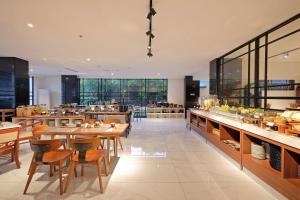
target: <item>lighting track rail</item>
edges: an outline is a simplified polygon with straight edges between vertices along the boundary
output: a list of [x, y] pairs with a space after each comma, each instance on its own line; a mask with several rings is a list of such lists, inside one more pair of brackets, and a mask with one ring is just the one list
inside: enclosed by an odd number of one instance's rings
[[149, 58], [153, 56], [152, 51], [152, 39], [156, 38], [155, 37], [155, 36], [152, 31], [152, 17], [156, 15], [156, 13], [157, 13], [153, 7], [153, 3], [152, 0], [150, 0], [149, 7], [149, 13], [147, 14], [147, 18], [149, 21], [149, 29], [146, 33], [147, 36], [149, 37], [147, 49], [148, 51], [147, 55]]

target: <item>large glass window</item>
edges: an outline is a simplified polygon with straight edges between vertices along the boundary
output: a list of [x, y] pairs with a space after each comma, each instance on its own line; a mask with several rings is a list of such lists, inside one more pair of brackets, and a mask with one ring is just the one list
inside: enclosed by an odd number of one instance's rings
[[221, 87], [218, 92], [220, 100], [231, 105], [239, 105], [253, 107], [259, 107], [267, 109], [284, 110], [288, 108], [300, 108], [300, 20], [298, 15], [244, 44], [239, 48], [219, 58], [220, 79], [218, 80]]
[[101, 103], [106, 101], [110, 101], [114, 99], [116, 101], [128, 105], [145, 106], [150, 103], [161, 101], [167, 101], [167, 93], [168, 89], [167, 87], [168, 83], [167, 79], [91, 79], [81, 78], [80, 81], [80, 104], [90, 104]]

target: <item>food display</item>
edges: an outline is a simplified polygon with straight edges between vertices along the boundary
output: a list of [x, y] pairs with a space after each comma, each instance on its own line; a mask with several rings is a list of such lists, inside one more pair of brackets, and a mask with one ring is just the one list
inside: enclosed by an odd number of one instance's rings
[[240, 149], [240, 143], [236, 141], [232, 140], [223, 140], [224, 143], [239, 151]]

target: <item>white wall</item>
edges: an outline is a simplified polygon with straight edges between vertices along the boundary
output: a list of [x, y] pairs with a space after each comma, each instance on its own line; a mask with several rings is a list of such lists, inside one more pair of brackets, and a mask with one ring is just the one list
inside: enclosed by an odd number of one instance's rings
[[45, 89], [49, 90], [50, 96], [50, 108], [57, 106], [61, 104], [61, 76], [35, 76], [34, 79], [34, 100], [35, 104], [39, 104], [38, 99], [38, 90], [41, 89]]
[[207, 87], [205, 88], [200, 88], [200, 97], [208, 96], [209, 94], [209, 62], [207, 65], [202, 67], [200, 72], [193, 74], [193, 79], [196, 80], [205, 80], [207, 85]]
[[168, 79], [168, 102], [172, 103], [181, 104], [183, 105], [184, 103], [184, 79]]

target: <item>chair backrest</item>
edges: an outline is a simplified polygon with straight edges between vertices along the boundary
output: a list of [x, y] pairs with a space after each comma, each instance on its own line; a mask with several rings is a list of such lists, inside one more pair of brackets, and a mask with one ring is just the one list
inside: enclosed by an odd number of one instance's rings
[[47, 125], [39, 125], [32, 128], [32, 133], [34, 137], [40, 137], [36, 135], [36, 132], [46, 130], [50, 127]]
[[59, 139], [55, 139], [53, 140], [30, 140], [30, 144], [31, 148], [34, 153], [35, 161], [38, 162], [42, 162], [42, 160], [44, 153], [50, 151], [54, 151], [60, 148], [61, 144], [62, 145], [60, 140]]
[[0, 130], [0, 144], [11, 142], [17, 141], [19, 138], [19, 130], [20, 130], [17, 126], [16, 128], [12, 128], [4, 129]]
[[40, 125], [44, 123], [42, 122], [45, 120], [41, 119], [37, 119], [33, 118], [32, 119], [28, 119], [18, 122], [19, 125], [21, 125], [21, 129], [25, 129], [30, 127], [32, 128]]
[[103, 120], [104, 125], [105, 124], [116, 123], [121, 123], [121, 120], [119, 119], [111, 118], [107, 118]]
[[70, 142], [70, 147], [75, 151], [79, 153], [78, 157], [78, 161], [81, 162], [85, 162], [86, 154], [87, 151], [90, 150], [94, 150], [96, 149], [100, 146], [100, 142], [101, 144], [100, 138], [96, 137], [97, 138], [87, 138], [71, 139]]

